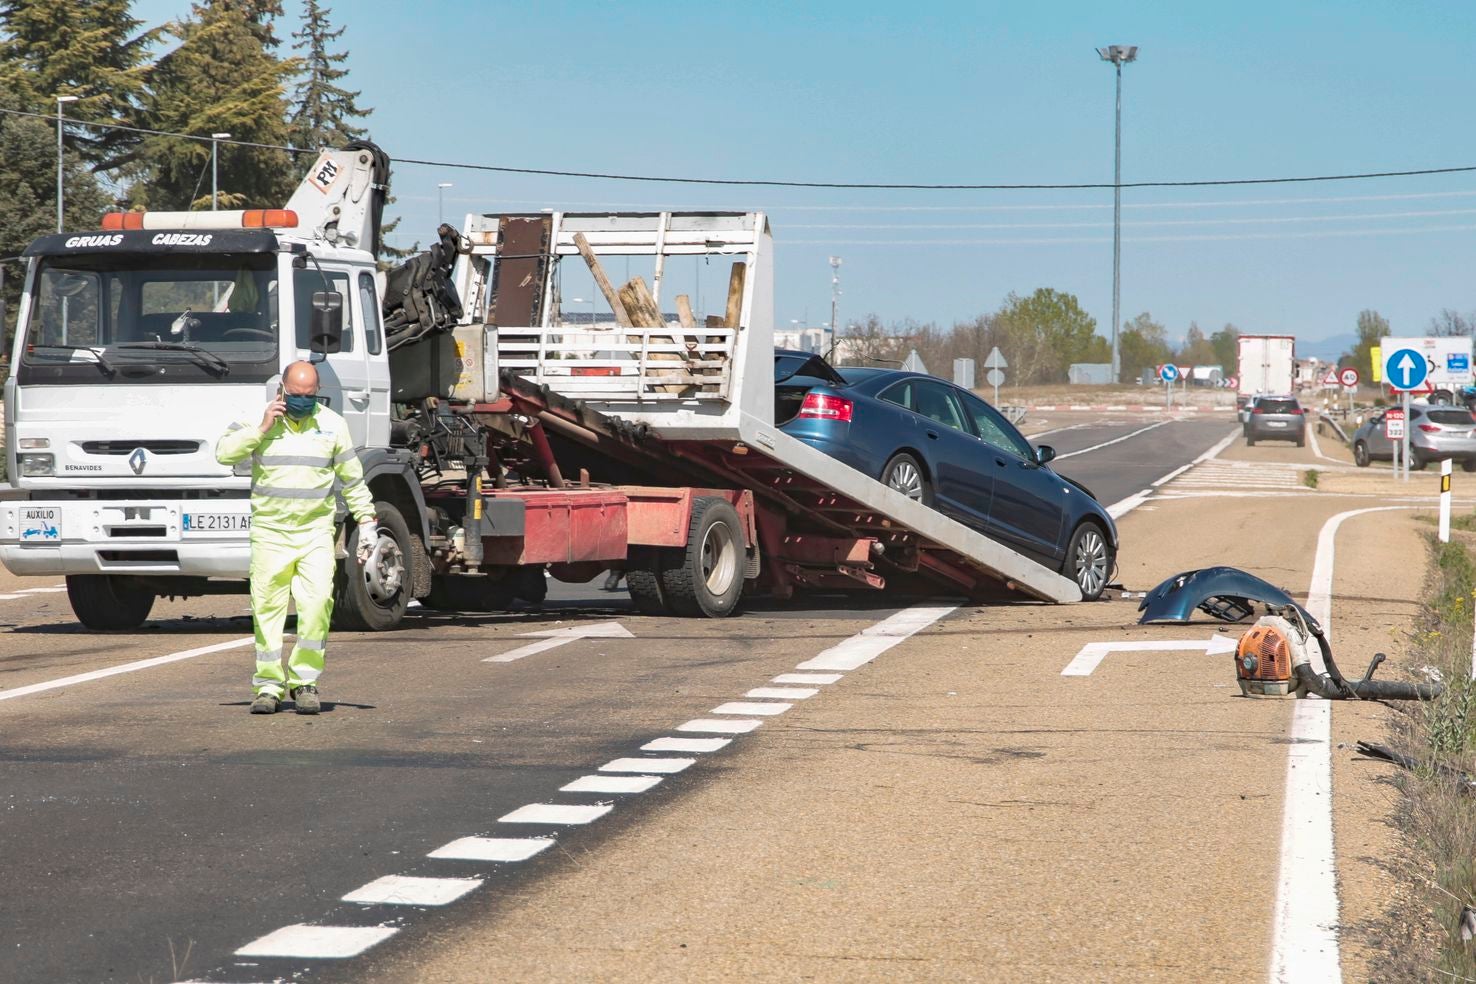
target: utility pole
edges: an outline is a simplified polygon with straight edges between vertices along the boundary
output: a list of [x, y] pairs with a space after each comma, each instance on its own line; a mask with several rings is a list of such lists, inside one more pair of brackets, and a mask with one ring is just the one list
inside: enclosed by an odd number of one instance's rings
[[64, 105], [79, 100], [76, 95], [57, 95], [55, 99], [57, 104], [57, 161], [56, 184], [56, 230], [59, 234], [64, 231], [64, 158], [63, 125]]
[[231, 138], [232, 134], [224, 132], [211, 133], [212, 149], [212, 186], [211, 211], [216, 211], [218, 207], [218, 141]]
[[1096, 50], [1103, 60], [1111, 63], [1115, 66], [1116, 88], [1114, 162], [1113, 281], [1111, 347], [1111, 375], [1113, 384], [1120, 383], [1120, 354], [1118, 336], [1120, 320], [1120, 275], [1121, 144], [1122, 70], [1122, 65], [1136, 60], [1138, 46], [1113, 45]]
[[832, 255], [829, 259], [829, 264], [832, 270], [831, 287], [832, 293], [831, 316], [829, 326], [830, 345], [826, 347], [826, 358], [833, 356], [836, 343], [836, 339], [838, 298], [841, 292], [838, 271], [843, 262], [841, 257]]

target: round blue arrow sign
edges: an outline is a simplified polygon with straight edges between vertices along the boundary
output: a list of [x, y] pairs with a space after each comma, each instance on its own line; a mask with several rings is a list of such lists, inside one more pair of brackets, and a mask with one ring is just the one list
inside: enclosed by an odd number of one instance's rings
[[1165, 382], [1174, 382], [1179, 376], [1179, 369], [1173, 364], [1164, 364], [1160, 370], [1160, 378]]
[[1386, 379], [1394, 390], [1412, 390], [1422, 386], [1428, 374], [1429, 368], [1425, 355], [1412, 349], [1405, 348], [1394, 351], [1387, 359], [1385, 365]]

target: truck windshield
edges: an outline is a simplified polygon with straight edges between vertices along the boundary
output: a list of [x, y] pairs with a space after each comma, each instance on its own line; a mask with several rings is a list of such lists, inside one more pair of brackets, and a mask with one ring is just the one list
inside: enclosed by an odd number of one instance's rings
[[170, 383], [213, 380], [228, 375], [233, 383], [266, 380], [277, 370], [278, 318], [276, 258], [273, 254], [91, 255], [43, 258], [34, 283], [18, 382], [69, 382]]

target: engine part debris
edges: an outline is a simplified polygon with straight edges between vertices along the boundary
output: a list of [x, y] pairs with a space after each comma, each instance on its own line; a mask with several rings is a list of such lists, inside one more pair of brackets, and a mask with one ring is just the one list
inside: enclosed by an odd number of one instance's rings
[[[1386, 746], [1360, 740], [1355, 743], [1355, 750], [1362, 755], [1396, 765], [1409, 771], [1420, 771], [1421, 764], [1418, 760], [1398, 752]], [[1437, 774], [1454, 781], [1463, 792], [1476, 794], [1476, 778], [1465, 772], [1447, 765], [1432, 763], [1431, 768]]]

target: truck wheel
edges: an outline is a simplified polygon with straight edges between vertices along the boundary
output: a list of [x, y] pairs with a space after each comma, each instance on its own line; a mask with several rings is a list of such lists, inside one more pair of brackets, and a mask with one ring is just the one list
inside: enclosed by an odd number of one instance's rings
[[1368, 467], [1370, 463], [1370, 458], [1367, 446], [1364, 442], [1360, 441], [1355, 443], [1353, 450], [1353, 454], [1354, 462], [1357, 467]]
[[660, 616], [673, 614], [663, 587], [660, 567], [663, 551], [655, 549], [643, 549], [638, 552], [632, 549], [625, 573], [627, 587], [633, 603], [638, 611], [647, 615]]
[[1100, 597], [1112, 572], [1114, 557], [1106, 536], [1095, 522], [1083, 522], [1074, 532], [1068, 546], [1062, 572], [1066, 576], [1077, 583], [1084, 601], [1093, 601]]
[[690, 617], [725, 617], [734, 610], [742, 592], [746, 562], [742, 522], [736, 510], [725, 498], [702, 497], [693, 500], [687, 545], [661, 567], [660, 578], [663, 592], [672, 610], [678, 615]]
[[380, 540], [385, 542], [378, 572], [359, 566], [356, 559], [358, 532], [356, 525], [346, 537], [346, 556], [338, 568], [334, 627], [353, 630], [383, 631], [396, 627], [402, 620], [412, 593], [410, 558], [405, 553], [412, 540], [406, 522], [394, 506], [386, 501], [375, 501], [375, 509]]
[[78, 619], [86, 628], [96, 631], [120, 631], [138, 628], [148, 617], [156, 597], [153, 592], [138, 587], [127, 577], [116, 575], [68, 575], [65, 580], [69, 602]]

